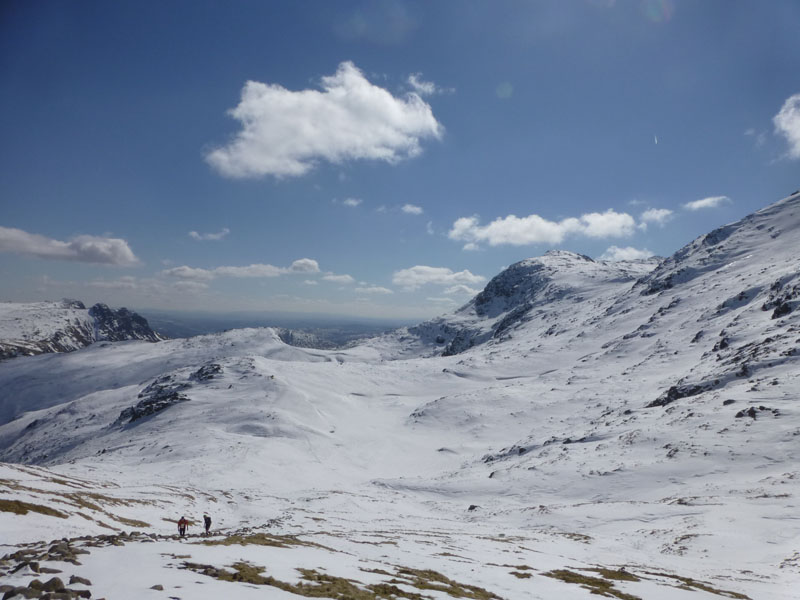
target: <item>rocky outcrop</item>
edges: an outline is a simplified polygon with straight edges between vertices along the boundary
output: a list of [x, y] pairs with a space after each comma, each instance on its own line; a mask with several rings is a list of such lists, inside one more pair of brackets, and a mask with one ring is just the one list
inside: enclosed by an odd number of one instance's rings
[[143, 340], [153, 342], [159, 341], [164, 338], [151, 329], [146, 319], [138, 314], [130, 311], [126, 308], [112, 309], [100, 302], [91, 307], [87, 313], [94, 319], [96, 340], [118, 341], [131, 340]]
[[156, 342], [166, 338], [152, 330], [145, 318], [125, 308], [113, 309], [104, 304], [96, 304], [87, 310], [82, 302], [75, 300], [56, 302], [23, 304], [7, 303], [0, 304], [0, 360], [23, 356], [31, 356], [46, 353], [70, 352], [87, 346], [97, 341], [111, 341], [140, 340]]

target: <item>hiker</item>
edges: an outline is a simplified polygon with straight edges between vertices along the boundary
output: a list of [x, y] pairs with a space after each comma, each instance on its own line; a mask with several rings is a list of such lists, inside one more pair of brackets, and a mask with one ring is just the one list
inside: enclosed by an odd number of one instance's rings
[[208, 536], [210, 532], [211, 520], [210, 516], [206, 514], [204, 514], [205, 535]]
[[186, 520], [185, 516], [182, 516], [178, 522], [178, 530], [180, 537], [184, 537], [186, 533], [186, 529], [188, 525], [188, 521]]

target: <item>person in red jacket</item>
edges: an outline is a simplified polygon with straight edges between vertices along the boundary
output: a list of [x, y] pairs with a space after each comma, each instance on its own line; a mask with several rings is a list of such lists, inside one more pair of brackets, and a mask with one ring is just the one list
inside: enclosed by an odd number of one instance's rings
[[178, 522], [178, 530], [180, 537], [184, 537], [186, 533], [186, 529], [188, 525], [188, 521], [186, 520], [185, 516], [182, 516]]

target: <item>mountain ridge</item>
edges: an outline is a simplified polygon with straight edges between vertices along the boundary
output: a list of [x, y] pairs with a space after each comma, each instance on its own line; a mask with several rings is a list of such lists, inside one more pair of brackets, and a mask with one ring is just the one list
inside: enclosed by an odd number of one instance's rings
[[0, 303], [0, 361], [19, 356], [32, 356], [44, 353], [61, 353], [74, 351], [99, 341], [143, 340], [153, 342], [166, 339], [151, 329], [145, 318], [125, 308], [113, 309], [102, 303], [98, 303], [87, 309], [81, 301], [65, 299], [59, 302], [17, 303]]

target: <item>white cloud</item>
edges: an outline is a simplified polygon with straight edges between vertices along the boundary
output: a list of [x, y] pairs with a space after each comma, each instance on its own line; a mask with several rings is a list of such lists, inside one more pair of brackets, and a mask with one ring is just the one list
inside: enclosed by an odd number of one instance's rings
[[82, 235], [73, 238], [67, 242], [52, 239], [41, 235], [29, 233], [20, 229], [10, 228], [0, 226], [0, 252], [10, 252], [39, 258], [121, 266], [133, 266], [139, 264], [139, 260], [134, 254], [124, 239]]
[[437, 86], [432, 82], [423, 81], [421, 78], [421, 73], [410, 74], [407, 80], [409, 85], [413, 88], [414, 91], [420, 95], [431, 95], [437, 93]]
[[355, 291], [359, 293], [375, 294], [384, 295], [393, 294], [394, 292], [387, 288], [379, 286], [369, 286], [365, 287], [356, 287]]
[[478, 217], [462, 217], [455, 221], [448, 235], [451, 239], [468, 242], [464, 249], [475, 249], [476, 243], [485, 242], [492, 246], [505, 244], [514, 245], [525, 245], [541, 243], [560, 244], [567, 235], [582, 235], [594, 238], [621, 237], [631, 235], [635, 229], [635, 220], [628, 213], [618, 213], [610, 209], [603, 213], [587, 213], [578, 218], [568, 218], [561, 221], [549, 221], [535, 214], [521, 218], [512, 215], [496, 219], [486, 226], [480, 226]]
[[433, 222], [429, 220], [426, 224], [426, 232], [430, 235], [434, 235], [435, 231], [433, 227]]
[[316, 260], [308, 258], [302, 258], [294, 261], [290, 268], [291, 271], [297, 273], [317, 273], [320, 271], [318, 262]]
[[223, 228], [220, 232], [216, 233], [206, 233], [202, 234], [195, 231], [190, 231], [189, 236], [198, 241], [217, 241], [222, 239], [227, 236], [231, 231], [227, 228]]
[[610, 246], [599, 258], [600, 260], [613, 261], [622, 261], [644, 259], [654, 256], [652, 252], [646, 249], [637, 249], [633, 247], [626, 247], [622, 248], [615, 246]]
[[654, 223], [662, 226], [672, 218], [673, 211], [668, 209], [652, 208], [643, 212], [640, 217], [641, 224], [640, 227], [645, 228], [650, 223]]
[[776, 133], [785, 137], [789, 146], [789, 158], [800, 159], [800, 93], [791, 96], [787, 99], [778, 113], [773, 118]]
[[470, 285], [478, 284], [485, 281], [485, 277], [473, 274], [467, 270], [455, 272], [448, 268], [418, 265], [413, 267], [397, 271], [393, 275], [392, 283], [408, 291], [413, 291], [426, 284], [432, 284], [446, 286], [453, 286], [459, 284]]
[[424, 211], [422, 207], [416, 205], [410, 204], [404, 204], [401, 208], [402, 212], [407, 213], [405, 214], [419, 215], [423, 214]]
[[164, 270], [159, 273], [164, 276], [186, 281], [207, 282], [218, 277], [251, 278], [269, 278], [291, 273], [316, 273], [320, 271], [317, 261], [307, 258], [294, 260], [290, 268], [279, 267], [269, 264], [253, 264], [246, 266], [222, 266], [212, 269], [194, 268], [185, 265]]
[[304, 282], [303, 282], [305, 285], [309, 285], [313, 286], [318, 285], [318, 282], [314, 280], [304, 280]]
[[440, 94], [448, 94], [456, 92], [454, 88], [443, 88], [438, 86], [432, 82], [425, 81], [421, 79], [422, 75], [421, 73], [410, 74], [407, 80], [408, 83], [414, 91], [421, 96]]
[[323, 280], [336, 283], [347, 284], [351, 284], [355, 282], [355, 279], [351, 276], [347, 274], [342, 274], [338, 275], [333, 273], [326, 273], [322, 278]]
[[248, 266], [225, 266], [214, 268], [213, 273], [220, 276], [228, 276], [238, 278], [267, 278], [276, 277], [287, 272], [287, 269], [268, 264], [252, 264]]
[[206, 160], [223, 175], [238, 178], [272, 175], [278, 177], [304, 175], [320, 160], [336, 163], [360, 159], [380, 160], [392, 163], [419, 155], [423, 138], [441, 138], [443, 128], [434, 117], [430, 106], [416, 93], [410, 93], [404, 98], [396, 98], [390, 92], [369, 82], [352, 62], [342, 62], [334, 75], [323, 77], [321, 82], [323, 91], [312, 90], [290, 91], [279, 85], [248, 81], [243, 88], [239, 105], [228, 113], [242, 124], [242, 129], [229, 144], [215, 149], [206, 155]]
[[462, 284], [450, 287], [444, 290], [444, 293], [450, 295], [458, 295], [463, 294], [470, 295], [474, 295], [478, 294], [482, 290], [478, 289], [472, 288], [466, 285]]
[[725, 203], [731, 202], [727, 196], [713, 196], [685, 203], [683, 207], [688, 210], [693, 211], [709, 208], [715, 208]]
[[344, 200], [343, 199], [342, 204], [345, 206], [349, 207], [354, 208], [358, 206], [364, 202], [360, 199], [354, 198], [348, 198]]
[[161, 271], [161, 275], [178, 279], [184, 280], [205, 281], [209, 281], [215, 277], [214, 271], [200, 268], [193, 268], [185, 265], [172, 268]]
[[426, 300], [430, 302], [441, 304], [455, 304], [456, 302], [452, 298], [440, 297], [427, 297]]

